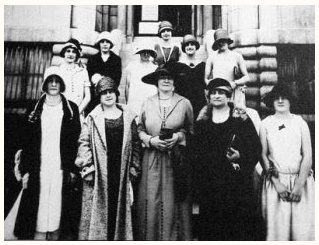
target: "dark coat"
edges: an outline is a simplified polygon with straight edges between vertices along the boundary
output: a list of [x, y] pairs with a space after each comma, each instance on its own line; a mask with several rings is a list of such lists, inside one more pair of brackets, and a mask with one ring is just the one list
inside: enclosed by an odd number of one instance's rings
[[[15, 235], [21, 239], [33, 239], [36, 227], [38, 207], [39, 203], [40, 179], [41, 157], [41, 115], [45, 98], [44, 94], [38, 102], [29, 117], [27, 128], [27, 135], [24, 146], [22, 147], [21, 162], [19, 167], [22, 177], [25, 173], [29, 173], [28, 189], [24, 189], [19, 209], [15, 229]], [[61, 166], [63, 173], [62, 202], [62, 216], [60, 226], [61, 235], [70, 232], [76, 232], [77, 226], [74, 222], [79, 219], [79, 214], [75, 213], [80, 210], [80, 205], [81, 199], [77, 198], [77, 194], [71, 185], [69, 177], [70, 171], [77, 175], [79, 172], [74, 163], [77, 152], [77, 141], [81, 130], [78, 107], [73, 102], [69, 101], [62, 95], [63, 111], [60, 140]]]
[[[105, 63], [103, 60], [100, 52], [89, 59], [87, 64], [87, 68], [90, 80], [91, 81], [93, 75], [97, 73], [103, 76], [108, 76], [112, 78], [117, 84], [118, 87], [119, 85], [121, 80], [122, 72], [122, 65], [121, 58], [117, 55], [113, 53], [115, 52], [110, 51], [110, 55], [107, 61]], [[95, 87], [92, 83], [91, 88], [91, 100], [87, 107], [85, 111], [86, 115], [88, 115], [99, 103], [99, 99], [97, 95], [96, 97], [95, 91]]]
[[[250, 240], [254, 239], [254, 228], [257, 221], [255, 213], [256, 203], [253, 193], [253, 171], [256, 164], [259, 159], [261, 151], [261, 146], [258, 135], [252, 122], [245, 112], [237, 114], [231, 107], [229, 119], [225, 123], [215, 124], [212, 121], [211, 110], [210, 106], [205, 106], [201, 112], [195, 125], [195, 142], [194, 147], [197, 153], [198, 158], [196, 162], [196, 172], [197, 188], [199, 192], [200, 218], [201, 227], [198, 228], [201, 232], [199, 240]], [[241, 159], [237, 162], [240, 166], [240, 171], [236, 171], [226, 157], [227, 151], [234, 134], [236, 135], [235, 140], [232, 144], [233, 148], [239, 151]]]

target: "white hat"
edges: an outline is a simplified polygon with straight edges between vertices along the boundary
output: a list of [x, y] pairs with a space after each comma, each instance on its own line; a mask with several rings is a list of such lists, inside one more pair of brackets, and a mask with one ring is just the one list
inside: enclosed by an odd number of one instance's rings
[[155, 59], [157, 55], [157, 53], [154, 47], [154, 44], [150, 42], [146, 42], [142, 41], [144, 42], [139, 43], [136, 51], [135, 54], [139, 54], [143, 51], [149, 51], [152, 57]]
[[109, 32], [105, 31], [101, 33], [100, 33], [97, 40], [96, 39], [95, 45], [98, 45], [100, 41], [106, 39], [104, 40], [108, 40], [111, 44], [111, 49], [114, 45], [113, 39], [113, 35]]

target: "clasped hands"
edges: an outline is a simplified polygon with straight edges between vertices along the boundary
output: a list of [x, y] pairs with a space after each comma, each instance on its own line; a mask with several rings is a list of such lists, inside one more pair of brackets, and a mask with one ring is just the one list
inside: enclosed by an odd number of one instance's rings
[[290, 192], [287, 187], [278, 180], [276, 179], [277, 180], [273, 180], [273, 183], [277, 192], [281, 199], [285, 202], [300, 202], [302, 193], [302, 188], [297, 184], [296, 183], [292, 191]]
[[152, 137], [149, 142], [150, 146], [152, 146], [157, 149], [161, 151], [164, 151], [172, 149], [176, 144], [178, 140], [178, 134], [174, 132], [172, 138], [168, 139], [162, 140], [159, 139], [159, 136]]
[[227, 152], [226, 156], [228, 160], [231, 164], [234, 170], [236, 171], [240, 171], [240, 165], [237, 163], [240, 158], [240, 154], [239, 151], [234, 149], [235, 148], [230, 147]]

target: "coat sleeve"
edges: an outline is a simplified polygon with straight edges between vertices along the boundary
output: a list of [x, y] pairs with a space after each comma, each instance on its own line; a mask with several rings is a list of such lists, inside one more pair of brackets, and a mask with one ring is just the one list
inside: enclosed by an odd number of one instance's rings
[[135, 181], [138, 177], [139, 176], [141, 171], [140, 162], [139, 151], [140, 153], [140, 143], [137, 131], [137, 125], [135, 121], [136, 120], [133, 120], [131, 125], [132, 139], [132, 155], [130, 165], [130, 179], [133, 181]]
[[240, 137], [242, 141], [239, 148], [240, 158], [241, 167], [243, 171], [244, 172], [248, 174], [252, 174], [255, 166], [260, 159], [261, 153], [261, 144], [257, 133], [253, 123], [249, 117], [245, 121], [241, 122], [241, 125], [239, 125], [238, 130]]
[[78, 107], [76, 104], [70, 102], [72, 108], [73, 114], [73, 118], [70, 127], [72, 130], [72, 132], [69, 136], [68, 134], [69, 142], [70, 152], [72, 155], [72, 166], [70, 170], [72, 172], [76, 173], [78, 172], [78, 168], [77, 166], [73, 164], [76, 158], [77, 152], [77, 144], [78, 140], [81, 130], [81, 125]]
[[92, 152], [91, 139], [90, 141], [91, 135], [91, 129], [93, 125], [92, 120], [90, 116], [87, 116], [87, 117], [82, 126], [82, 130], [78, 141], [78, 150], [77, 157], [75, 163], [80, 169], [81, 171], [81, 176], [84, 177], [95, 170], [92, 157]]
[[147, 99], [142, 106], [141, 112], [140, 114], [139, 121], [138, 125], [137, 130], [139, 137], [143, 143], [146, 147], [150, 147], [149, 141], [153, 137], [147, 133], [145, 123], [146, 117], [146, 113], [148, 101]]
[[184, 127], [177, 132], [179, 139], [178, 144], [186, 146], [186, 138], [194, 134], [194, 122], [193, 109], [191, 104], [189, 100], [185, 99], [185, 111], [186, 115], [185, 116], [185, 120], [183, 126]]

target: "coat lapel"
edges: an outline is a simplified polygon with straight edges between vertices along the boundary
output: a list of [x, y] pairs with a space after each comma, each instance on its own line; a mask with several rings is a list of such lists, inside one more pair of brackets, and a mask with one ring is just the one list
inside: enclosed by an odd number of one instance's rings
[[97, 132], [99, 135], [105, 149], [107, 149], [106, 137], [105, 130], [105, 120], [103, 116], [100, 116], [104, 114], [103, 113], [102, 106], [100, 105], [98, 105], [91, 114], [93, 121], [94, 125], [96, 128]]

